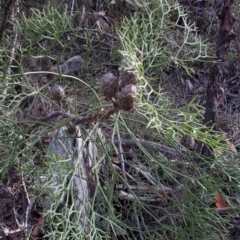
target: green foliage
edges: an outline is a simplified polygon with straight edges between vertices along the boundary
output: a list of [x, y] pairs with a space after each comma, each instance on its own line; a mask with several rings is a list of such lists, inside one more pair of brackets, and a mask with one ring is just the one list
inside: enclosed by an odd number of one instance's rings
[[[223, 135], [203, 124], [203, 108], [193, 100], [187, 103], [183, 99], [176, 107], [173, 90], [165, 88], [169, 80], [180, 88], [180, 79], [170, 77], [181, 72], [192, 74], [195, 70], [195, 65], [209, 58], [209, 46], [199, 35], [195, 26], [190, 23], [187, 11], [181, 7], [177, 1], [153, 0], [140, 2], [140, 8], [130, 17], [124, 17], [118, 26], [118, 50], [106, 48], [106, 38], [98, 34], [98, 44], [94, 37], [97, 31], [78, 31], [74, 29], [67, 11], [60, 12], [49, 5], [41, 11], [33, 9], [29, 17], [23, 14], [16, 24], [20, 42], [16, 56], [17, 73], [8, 69], [15, 69], [4, 59], [10, 58], [11, 50], [7, 36], [4, 43], [5, 49], [1, 49], [1, 69], [2, 86], [6, 93], [1, 98], [0, 132], [1, 172], [3, 177], [8, 167], [14, 164], [22, 171], [25, 179], [34, 178], [36, 188], [29, 187], [30, 195], [45, 196], [52, 200], [44, 214], [46, 221], [46, 239], [118, 239], [118, 235], [125, 239], [139, 239], [139, 235], [146, 239], [226, 239], [230, 225], [230, 220], [237, 215], [235, 210], [240, 174], [234, 158], [225, 143]], [[75, 191], [73, 181], [76, 171], [71, 165], [71, 159], [60, 160], [43, 146], [44, 154], [36, 151], [35, 144], [49, 133], [67, 124], [69, 120], [61, 119], [56, 123], [42, 123], [36, 132], [28, 132], [30, 124], [38, 122], [38, 118], [24, 120], [22, 107], [27, 99], [32, 98], [26, 117], [30, 116], [40, 98], [50, 102], [53, 108], [60, 108], [50, 98], [45, 88], [49, 83], [40, 88], [31, 83], [39, 74], [46, 83], [46, 71], [26, 71], [25, 60], [30, 56], [46, 69], [53, 64], [58, 64], [73, 55], [80, 54], [86, 58], [86, 68], [76, 76], [59, 77], [59, 81], [67, 85], [72, 91], [63, 108], [67, 112], [82, 115], [96, 112], [102, 107], [108, 108], [112, 104], [100, 101], [101, 92], [96, 80], [107, 70], [114, 70], [118, 67], [134, 71], [139, 78], [137, 103], [132, 111], [126, 113], [121, 111], [107, 122], [112, 130], [109, 142], [104, 143], [97, 138], [93, 139], [89, 132], [82, 126], [84, 148], [91, 142], [95, 143], [101, 155], [91, 170], [96, 182], [96, 190], [90, 201], [90, 232], [86, 234], [74, 218], [79, 219], [80, 215], [73, 204]], [[113, 167], [113, 155], [121, 156], [122, 152], [112, 143], [120, 127], [121, 138], [130, 138], [134, 140], [134, 147], [124, 152], [126, 172], [133, 177], [128, 181], [122, 176], [122, 172]], [[212, 155], [208, 158], [189, 150], [180, 143], [185, 136], [192, 138], [208, 147]], [[168, 156], [157, 150], [152, 152], [140, 145], [139, 139], [143, 139], [159, 144], [163, 144], [176, 151], [173, 155]], [[215, 207], [215, 192], [221, 192], [230, 207], [223, 216]], [[44, 159], [43, 164], [37, 167], [33, 162], [34, 158], [40, 156]], [[132, 199], [128, 200], [120, 198], [121, 191], [131, 195]], [[99, 170], [105, 161], [106, 175], [102, 177]], [[98, 122], [91, 129], [93, 136], [97, 136]], [[25, 90], [17, 95], [16, 85], [20, 85]], [[55, 187], [56, 176], [61, 184]], [[83, 86], [85, 93], [76, 91]], [[57, 176], [55, 171], [56, 167], [60, 169]], [[167, 188], [173, 189], [168, 193]]]
[[135, 110], [145, 118], [145, 122], [149, 123], [145, 126], [149, 129], [153, 129], [163, 136], [165, 141], [179, 141], [183, 135], [187, 135], [191, 136], [195, 139], [207, 144], [210, 148], [225, 147], [220, 143], [223, 139], [218, 133], [210, 134], [213, 132], [202, 124], [203, 120], [202, 112], [203, 108], [199, 106], [193, 101], [182, 107], [175, 108], [168, 97], [164, 92], [161, 85], [164, 81], [161, 77], [163, 71], [179, 71], [181, 70], [190, 73], [195, 71], [188, 66], [191, 62], [203, 61], [208, 56], [207, 53], [208, 46], [200, 38], [197, 34], [196, 28], [189, 23], [188, 16], [177, 2], [161, 1], [161, 5], [152, 0], [152, 4], [146, 4], [143, 11], [130, 19], [125, 19], [122, 29], [119, 30], [119, 37], [123, 47], [120, 51], [123, 56], [127, 68], [135, 70], [139, 76], [140, 82], [138, 90], [139, 96], [138, 106]]

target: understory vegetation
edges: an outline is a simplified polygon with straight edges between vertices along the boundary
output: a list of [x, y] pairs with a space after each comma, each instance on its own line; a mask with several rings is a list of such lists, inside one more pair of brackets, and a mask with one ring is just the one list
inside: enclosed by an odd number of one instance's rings
[[141, 240], [156, 239], [210, 239], [222, 239], [231, 240], [240, 238], [240, 179], [239, 156], [240, 115], [239, 72], [240, 65], [239, 32], [240, 10], [236, 0], [220, 0], [216, 3], [209, 0], [108, 0], [56, 1], [7, 0], [0, 4], [0, 213], [0, 239], [137, 239]]

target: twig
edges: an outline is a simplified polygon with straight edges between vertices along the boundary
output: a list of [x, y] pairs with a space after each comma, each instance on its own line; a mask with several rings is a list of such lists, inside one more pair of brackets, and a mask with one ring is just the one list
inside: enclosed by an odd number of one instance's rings
[[30, 201], [27, 190], [24, 180], [22, 183], [22, 189], [21, 189], [23, 193], [23, 207], [25, 208], [24, 211], [25, 209], [24, 225], [24, 230], [26, 234], [27, 232], [26, 236], [28, 236], [28, 221], [29, 211]]
[[[84, 116], [79, 116], [74, 118], [73, 124], [76, 125], [88, 122], [93, 122], [99, 120], [108, 119], [110, 116], [114, 114], [116, 110], [114, 108], [106, 111], [94, 113], [95, 114], [91, 114]], [[74, 115], [72, 114], [64, 114], [64, 118], [73, 118]]]
[[54, 118], [62, 116], [63, 118], [67, 118], [71, 120], [72, 120], [74, 126], [80, 124], [93, 122], [98, 120], [107, 119], [117, 111], [115, 110], [117, 109], [113, 108], [106, 111], [94, 113], [95, 114], [91, 114], [84, 116], [76, 116], [72, 114], [67, 113], [61, 110], [55, 111], [50, 112], [49, 114], [43, 117], [38, 118], [38, 122], [37, 122], [31, 126], [30, 131], [29, 129], [28, 133], [31, 133], [32, 130], [38, 126], [42, 124], [40, 123], [46, 122]]
[[[145, 183], [142, 186], [142, 183], [139, 187], [139, 182], [133, 177], [128, 173], [126, 171], [126, 175], [129, 179], [138, 184], [138, 186], [134, 186], [128, 185], [128, 188], [133, 189], [143, 190], [144, 188], [145, 190], [147, 189], [152, 191], [158, 194], [158, 195], [161, 194], [168, 193], [172, 192], [176, 190], [180, 190], [181, 188], [179, 187], [175, 189], [170, 188], [165, 186], [161, 184], [160, 184], [161, 186], [160, 187], [156, 186], [155, 187]], [[118, 171], [121, 172], [121, 170], [117, 165], [113, 164], [112, 163], [113, 168]], [[123, 184], [122, 186], [121, 184], [116, 187], [119, 188], [123, 189]]]
[[[129, 173], [125, 172], [125, 174], [128, 178], [137, 183], [137, 180], [130, 175]], [[113, 168], [118, 171], [121, 172], [122, 171], [121, 168], [114, 164], [112, 164]]]
[[[136, 141], [132, 139], [124, 139], [126, 140], [121, 140], [122, 145], [126, 147], [130, 147], [133, 146], [137, 147], [139, 142], [139, 145], [141, 145], [141, 146], [149, 151], [151, 151], [155, 152], [159, 151], [172, 154], [172, 155], [177, 156], [181, 154], [181, 150], [179, 151], [173, 148], [169, 147], [165, 145], [152, 142], [150, 142], [145, 140], [135, 139], [138, 141]], [[113, 142], [116, 147], [119, 143], [118, 139]]]
[[227, 93], [224, 95], [235, 98], [240, 98], [240, 95], [236, 94]]
[[74, 2], [74, 0], [73, 0], [71, 6], [71, 11], [70, 16], [73, 16]]
[[[121, 170], [124, 181], [127, 182], [126, 172], [125, 169], [125, 162], [123, 154], [123, 150], [121, 142], [120, 132], [119, 131], [119, 126], [117, 122], [116, 125], [116, 132], [117, 138], [119, 142], [118, 147], [118, 158], [120, 162], [121, 166]], [[124, 184], [123, 185], [123, 190], [126, 191], [126, 188]], [[124, 201], [123, 204], [126, 205], [126, 201]]]
[[[121, 199], [125, 199], [131, 201], [135, 201], [136, 197], [132, 194], [122, 191], [120, 191], [119, 196]], [[138, 195], [138, 199], [143, 201], [154, 202], [158, 202], [162, 201], [162, 198], [157, 198], [159, 197], [154, 198], [148, 197], [139, 197]]]
[[144, 240], [144, 238], [142, 232], [140, 223], [138, 215], [137, 214], [136, 207], [134, 204], [134, 211], [136, 224], [139, 231], [139, 236], [140, 240]]
[[157, 185], [156, 181], [155, 180], [152, 175], [148, 172], [144, 171], [138, 167], [133, 165], [131, 166], [133, 167], [137, 170], [136, 171], [141, 173], [152, 185], [156, 187]]
[[119, 160], [121, 164], [121, 167], [123, 178], [126, 182], [127, 181], [125, 167], [125, 163], [124, 163], [125, 161], [123, 155], [123, 149], [122, 147], [120, 134], [119, 129], [118, 122], [116, 125], [116, 133], [118, 141], [118, 147], [119, 151], [118, 151], [119, 153], [118, 154]]
[[[33, 206], [36, 201], [36, 200], [33, 196], [30, 200], [29, 198], [30, 203], [28, 207], [29, 211], [28, 209], [28, 214], [27, 218], [30, 219], [32, 216], [32, 212]], [[33, 229], [34, 229], [35, 226], [33, 226], [35, 225], [31, 226], [31, 228], [29, 232], [31, 234]]]
[[[140, 186], [132, 185], [128, 185], [128, 189], [129, 188], [133, 190], [137, 190], [141, 191], [150, 190], [155, 192], [168, 193], [175, 191], [176, 190], [162, 185], [161, 184], [161, 188], [157, 187], [152, 187], [154, 186], [149, 187], [149, 185], [145, 184]], [[116, 188], [123, 189], [123, 184], [120, 184], [116, 186]]]
[[20, 225], [18, 220], [16, 216], [15, 203], [15, 195], [13, 195], [12, 202], [12, 206], [13, 216], [15, 223], [18, 229], [19, 227], [20, 229]]
[[22, 231], [21, 228], [19, 228], [15, 230], [9, 230], [9, 228], [2, 226], [2, 223], [0, 226], [0, 238], [1, 240], [3, 236], [5, 240], [6, 239], [5, 237], [15, 234]]

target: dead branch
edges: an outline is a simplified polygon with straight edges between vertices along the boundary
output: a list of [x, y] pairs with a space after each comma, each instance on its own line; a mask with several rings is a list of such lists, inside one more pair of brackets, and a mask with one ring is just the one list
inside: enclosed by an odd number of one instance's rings
[[[128, 185], [128, 188], [132, 190], [144, 191], [149, 190], [154, 191], [152, 192], [170, 193], [176, 190], [176, 189], [171, 188], [161, 185], [160, 189], [159, 187], [153, 187], [152, 185], [150, 189], [149, 185], [143, 184], [145, 185]], [[116, 188], [123, 189], [124, 187], [124, 185], [122, 184], [120, 184], [116, 186]], [[179, 187], [178, 191], [180, 189]]]
[[[230, 46], [230, 42], [235, 36], [233, 29], [234, 20], [233, 5], [234, 0], [222, 0], [218, 7], [218, 15], [220, 22], [219, 34], [218, 39], [216, 54], [218, 59], [222, 62], [226, 60]], [[211, 69], [209, 82], [207, 89], [207, 97], [205, 115], [205, 123], [215, 128], [216, 117], [217, 107], [217, 94], [218, 90], [221, 86], [224, 76], [223, 64], [213, 64]]]
[[218, 6], [218, 17], [220, 21], [219, 36], [218, 38], [217, 49], [216, 53], [219, 60], [225, 61], [227, 58], [230, 46], [231, 41], [235, 38], [236, 35], [233, 30], [233, 26], [235, 21], [233, 10], [233, 8], [234, 0], [222, 0], [220, 4]]
[[[179, 151], [175, 149], [162, 144], [160, 144], [153, 142], [148, 141], [140, 139], [135, 139], [137, 140], [131, 139], [124, 139], [126, 140], [121, 140], [122, 145], [125, 147], [137, 147], [139, 143], [139, 145], [140, 145], [151, 153], [153, 152], [155, 153], [159, 151], [160, 152], [166, 153], [170, 154], [174, 156], [178, 156], [185, 153], [180, 150]], [[115, 146], [118, 146], [119, 142], [119, 140], [116, 140], [113, 142]]]
[[49, 114], [43, 117], [37, 118], [38, 122], [37, 122], [33, 124], [28, 132], [30, 134], [32, 130], [43, 123], [45, 123], [54, 118], [60, 117], [61, 116], [64, 118], [69, 119], [72, 121], [73, 125], [74, 126], [85, 123], [88, 123], [100, 120], [104, 120], [107, 119], [113, 115], [116, 111], [115, 107], [106, 111], [99, 112], [91, 114], [84, 116], [76, 116], [72, 114], [68, 113], [65, 112], [61, 110], [55, 111], [50, 112]]
[[[125, 172], [126, 176], [127, 177], [131, 180], [137, 183], [137, 180], [130, 175], [129, 173]], [[121, 173], [122, 173], [122, 172], [121, 168], [114, 164], [112, 165], [115, 170]]]
[[[75, 193], [73, 197], [74, 199], [74, 204], [75, 208], [80, 216], [74, 215], [71, 220], [77, 223], [81, 226], [85, 233], [89, 233], [90, 205], [89, 201], [92, 193], [91, 191], [90, 174], [91, 176], [90, 169], [91, 163], [96, 156], [90, 155], [86, 156], [84, 153], [86, 150], [81, 134], [80, 130], [77, 126], [75, 137], [69, 137], [67, 128], [63, 127], [58, 129], [55, 137], [49, 146], [53, 153], [61, 159], [62, 159], [66, 162], [68, 167], [73, 167], [74, 171], [73, 176], [73, 180], [71, 183]], [[68, 174], [68, 169], [63, 167], [61, 168], [53, 164], [54, 184], [52, 185], [53, 189], [52, 188], [53, 192], [57, 192], [58, 187], [63, 184], [59, 176]], [[49, 196], [50, 197], [45, 198], [45, 207], [47, 210], [52, 203], [53, 205], [55, 201], [53, 197]], [[96, 147], [93, 142], [91, 146], [91, 150], [97, 151]]]
[[121, 138], [119, 130], [118, 122], [117, 124], [116, 127], [116, 133], [118, 141], [118, 156], [121, 166], [121, 167], [123, 178], [126, 182], [127, 180], [125, 168], [125, 162], [124, 158], [122, 145]]
[[135, 201], [136, 199], [149, 202], [159, 202], [163, 200], [164, 199], [155, 196], [153, 197], [139, 197], [141, 196], [136, 197], [132, 194], [122, 191], [120, 191], [119, 196], [121, 199], [125, 199], [131, 201]]
[[23, 180], [21, 188], [23, 195], [23, 204], [25, 217], [24, 218], [24, 230], [27, 234], [28, 236], [28, 222], [29, 218], [28, 220], [30, 209], [30, 201], [28, 193], [25, 182]]
[[[224, 77], [224, 73], [223, 62], [226, 61], [228, 54], [230, 46], [230, 42], [234, 39], [235, 35], [233, 31], [234, 18], [233, 7], [234, 0], [222, 0], [218, 6], [218, 17], [220, 21], [219, 33], [218, 40], [216, 48], [216, 53], [218, 60], [222, 62], [222, 63], [212, 64], [210, 71], [210, 75], [207, 88], [207, 92], [205, 110], [205, 119], [204, 121], [206, 125], [215, 129], [216, 118], [217, 108], [217, 95], [218, 91], [221, 87]], [[197, 153], [201, 153], [205, 156], [211, 156], [211, 151], [205, 146], [200, 142], [197, 147]]]
[[[76, 143], [76, 155], [75, 153], [72, 159], [72, 163], [75, 170], [74, 179], [74, 188], [76, 192], [76, 196], [74, 198], [74, 204], [77, 210], [79, 211], [80, 215], [79, 222], [80, 226], [82, 226], [85, 232], [85, 233], [89, 233], [90, 229], [89, 228], [90, 206], [89, 200], [90, 200], [91, 193], [90, 184], [92, 184], [89, 180], [90, 172], [89, 163], [90, 159], [84, 159], [83, 154], [83, 140], [81, 137], [80, 129], [78, 128], [77, 132]], [[77, 219], [79, 218], [75, 217], [75, 221], [79, 220]]]

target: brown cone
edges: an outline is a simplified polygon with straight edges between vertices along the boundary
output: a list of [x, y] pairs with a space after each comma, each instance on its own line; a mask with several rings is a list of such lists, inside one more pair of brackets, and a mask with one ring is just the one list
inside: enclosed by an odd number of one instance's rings
[[136, 101], [136, 97], [137, 89], [135, 85], [130, 84], [128, 85], [127, 85], [123, 88], [122, 89], [119, 96], [119, 105], [120, 109], [125, 110], [123, 111], [128, 111], [133, 108], [134, 104]]
[[57, 101], [59, 102], [62, 101], [65, 96], [65, 92], [64, 88], [59, 85], [55, 84], [52, 86], [51, 85], [51, 90], [52, 98]]
[[111, 99], [116, 96], [116, 95], [118, 88], [118, 84], [116, 76], [109, 72], [110, 73], [106, 73], [101, 79], [101, 83], [102, 91], [105, 97], [110, 100]]
[[120, 74], [120, 86], [125, 87], [127, 85], [131, 84], [136, 85], [138, 81], [136, 74], [132, 71], [121, 71]]

